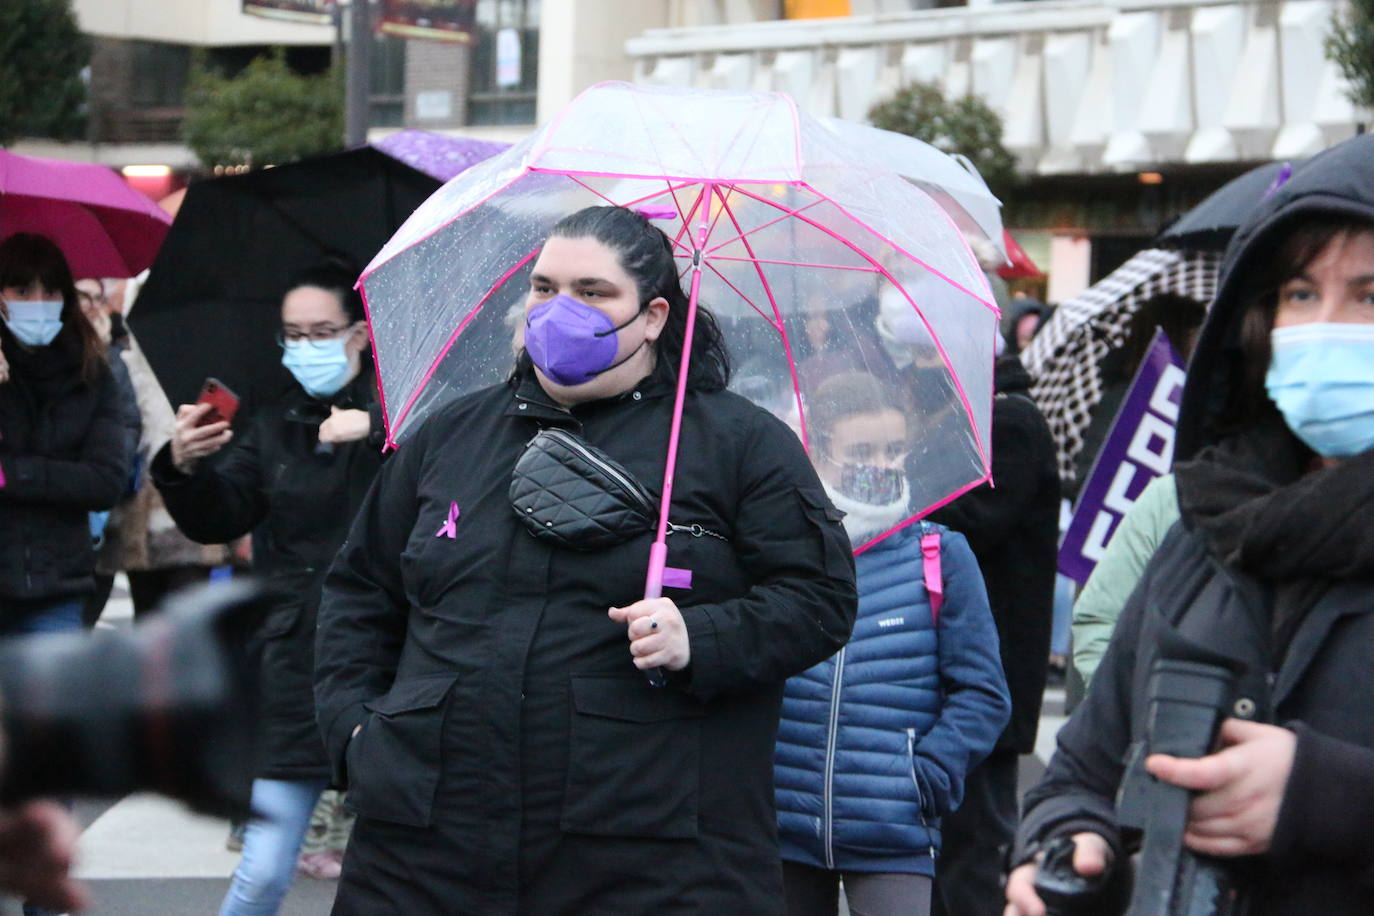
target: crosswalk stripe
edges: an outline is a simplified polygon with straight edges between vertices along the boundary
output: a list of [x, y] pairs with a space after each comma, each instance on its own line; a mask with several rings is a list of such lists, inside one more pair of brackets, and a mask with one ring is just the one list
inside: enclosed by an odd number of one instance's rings
[[224, 848], [229, 827], [226, 821], [193, 814], [179, 803], [154, 795], [132, 795], [114, 805], [91, 824], [79, 839], [77, 870], [78, 877], [88, 880], [142, 878], [228, 878], [232, 873], [240, 857]]

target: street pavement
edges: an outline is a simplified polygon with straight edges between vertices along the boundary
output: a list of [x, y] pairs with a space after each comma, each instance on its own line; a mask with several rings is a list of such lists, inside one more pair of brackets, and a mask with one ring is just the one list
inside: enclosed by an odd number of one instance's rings
[[[77, 873], [90, 889], [94, 902], [88, 916], [200, 916], [217, 913], [239, 855], [224, 848], [229, 829], [227, 822], [190, 813], [178, 804], [156, 796], [135, 795], [116, 802], [78, 801], [75, 814], [83, 827]], [[1020, 771], [1023, 790], [1038, 778], [1053, 747], [1054, 736], [1063, 722], [1063, 687], [1051, 687], [1047, 692], [1036, 754], [1023, 757]], [[330, 911], [337, 882], [298, 877], [280, 911], [281, 916], [323, 916]], [[120, 576], [102, 619], [102, 626], [127, 626], [132, 616], [126, 585]], [[0, 913], [18, 913], [17, 904], [0, 902]]]

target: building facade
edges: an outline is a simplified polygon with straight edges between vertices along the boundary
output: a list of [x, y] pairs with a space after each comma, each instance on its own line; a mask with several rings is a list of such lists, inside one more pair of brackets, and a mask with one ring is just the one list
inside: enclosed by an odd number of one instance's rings
[[167, 169], [178, 174], [197, 167], [195, 157], [179, 139], [185, 92], [193, 55], [198, 51], [223, 64], [240, 65], [272, 46], [284, 48], [289, 63], [300, 72], [317, 72], [328, 67], [334, 41], [334, 28], [243, 15], [241, 0], [72, 0], [79, 27], [91, 40], [91, 56], [88, 68], [87, 131], [86, 142], [57, 144], [34, 138], [17, 144], [17, 151], [104, 163], [119, 168]]
[[[1050, 299], [1066, 298], [1140, 248], [1165, 222], [1258, 161], [1302, 158], [1360, 130], [1367, 115], [1350, 104], [1340, 72], [1323, 55], [1323, 40], [1340, 0], [513, 0], [476, 0], [471, 40], [460, 42], [377, 36], [371, 37], [371, 136], [407, 127], [517, 141], [588, 86], [607, 79], [710, 88], [790, 92], [809, 113], [864, 120], [873, 105], [910, 81], [935, 83], [949, 98], [976, 93], [1002, 117], [1005, 144], [1016, 156], [1025, 179], [1007, 201], [1003, 216], [1038, 263], [1051, 267]], [[193, 53], [204, 53], [232, 68], [271, 47], [284, 47], [293, 69], [313, 73], [328, 66], [338, 41], [334, 27], [246, 16], [242, 0], [73, 0], [80, 24], [92, 38], [88, 143], [63, 146], [26, 141], [23, 151], [127, 165], [160, 164], [183, 172], [197, 165], [179, 138], [183, 95]]]
[[1051, 267], [1050, 299], [1063, 299], [1105, 274], [1149, 240], [1168, 220], [1256, 162], [1301, 159], [1361, 130], [1367, 114], [1352, 106], [1337, 66], [1325, 59], [1322, 44], [1340, 0], [1060, 0], [882, 11], [829, 19], [757, 21], [652, 29], [626, 43], [636, 81], [668, 85], [789, 92], [808, 112], [863, 121], [872, 106], [909, 82], [934, 83], [949, 97], [980, 95], [1004, 120], [1004, 143], [1017, 157], [1025, 179], [1003, 214], [1037, 261]]

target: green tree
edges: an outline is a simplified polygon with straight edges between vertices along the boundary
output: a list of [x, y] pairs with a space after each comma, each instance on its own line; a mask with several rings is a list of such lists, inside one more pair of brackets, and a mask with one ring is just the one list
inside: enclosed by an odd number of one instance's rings
[[1005, 200], [1005, 194], [1014, 187], [1018, 179], [1016, 159], [1002, 144], [1003, 125], [1000, 117], [979, 96], [969, 95], [951, 101], [946, 99], [937, 85], [917, 82], [898, 90], [892, 97], [873, 106], [868, 116], [874, 126], [920, 139], [947, 153], [965, 155], [973, 164], [994, 193]]
[[187, 90], [183, 137], [205, 166], [264, 166], [285, 163], [313, 155], [336, 151], [342, 147], [343, 109], [341, 84], [334, 70], [315, 76], [304, 76], [291, 71], [280, 48], [269, 55], [255, 59], [237, 75], [229, 78], [211, 69], [201, 55], [194, 60]]
[[1333, 16], [1332, 29], [1325, 42], [1326, 55], [1335, 61], [1350, 84], [1349, 96], [1352, 102], [1366, 108], [1374, 108], [1374, 0], [1348, 0], [1345, 9], [1338, 7]]
[[90, 56], [90, 43], [80, 31], [69, 0], [3, 0], [0, 4], [0, 144], [6, 144], [26, 135], [68, 139], [79, 136], [82, 130], [86, 89], [80, 74]]

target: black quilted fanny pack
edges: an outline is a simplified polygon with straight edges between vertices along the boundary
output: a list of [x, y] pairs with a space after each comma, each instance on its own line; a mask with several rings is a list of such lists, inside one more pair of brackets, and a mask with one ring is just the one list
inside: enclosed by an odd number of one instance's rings
[[610, 457], [566, 430], [552, 428], [539, 431], [517, 460], [509, 492], [512, 508], [533, 536], [574, 550], [591, 551], [615, 545], [651, 530], [658, 515], [650, 494], [628, 471]]

